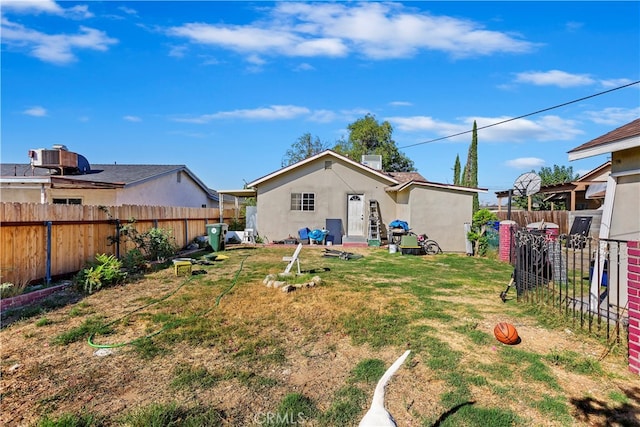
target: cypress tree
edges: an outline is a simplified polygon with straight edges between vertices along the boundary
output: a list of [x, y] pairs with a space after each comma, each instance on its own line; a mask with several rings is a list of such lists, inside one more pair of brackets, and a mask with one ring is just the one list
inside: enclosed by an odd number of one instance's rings
[[454, 165], [454, 171], [453, 184], [458, 186], [461, 185], [461, 165], [459, 157], [457, 153]]
[[[473, 125], [472, 140], [469, 149], [466, 163], [462, 179], [462, 186], [477, 188], [478, 184], [478, 174], [477, 151], [477, 124], [475, 119]], [[479, 210], [479, 197], [477, 193], [475, 193], [473, 199], [473, 213]]]

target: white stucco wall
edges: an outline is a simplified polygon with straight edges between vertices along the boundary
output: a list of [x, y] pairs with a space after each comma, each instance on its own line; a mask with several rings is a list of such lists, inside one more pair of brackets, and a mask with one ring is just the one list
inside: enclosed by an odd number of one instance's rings
[[637, 241], [640, 240], [640, 172], [640, 147], [612, 153], [612, 175], [618, 175], [614, 200], [610, 232], [610, 239], [631, 240]]
[[[140, 205], [176, 206], [191, 207], [202, 207], [203, 204], [207, 207], [218, 207], [211, 205], [204, 190], [184, 172], [174, 172], [154, 179], [137, 184], [129, 185], [117, 192], [117, 205], [133, 204]], [[178, 182], [178, 174], [182, 175]]]
[[[387, 224], [395, 218], [395, 203], [391, 195], [384, 190], [391, 182], [372, 173], [353, 170], [353, 166], [332, 157], [323, 157], [317, 160], [301, 166], [265, 182], [257, 187], [258, 233], [272, 241], [286, 239], [289, 235], [296, 238], [300, 229], [306, 227], [312, 229], [325, 227], [327, 218], [342, 218], [343, 228], [347, 229], [347, 199], [349, 194], [364, 194], [365, 235], [367, 231], [367, 219], [369, 202], [372, 198], [378, 201], [383, 222]], [[315, 193], [315, 211], [291, 211], [291, 193]], [[325, 160], [331, 160], [331, 169], [325, 169]]]
[[407, 220], [413, 232], [417, 234], [427, 234], [429, 238], [437, 241], [444, 252], [466, 252], [466, 237], [464, 227], [465, 222], [470, 224], [472, 219], [473, 193], [456, 190], [414, 185], [405, 191], [408, 195], [408, 213]]
[[14, 184], [3, 184], [0, 190], [0, 200], [3, 202], [32, 203], [41, 203], [42, 191], [44, 191], [46, 198], [49, 191], [47, 188], [39, 184], [28, 185]]

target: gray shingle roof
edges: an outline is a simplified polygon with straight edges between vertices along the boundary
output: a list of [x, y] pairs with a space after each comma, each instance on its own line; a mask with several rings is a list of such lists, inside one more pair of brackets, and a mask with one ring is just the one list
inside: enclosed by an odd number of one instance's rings
[[[183, 165], [138, 165], [98, 164], [92, 164], [90, 173], [79, 175], [67, 175], [75, 180], [80, 180], [107, 183], [113, 183], [132, 184], [154, 178], [162, 175], [188, 169]], [[56, 174], [51, 173], [49, 169], [37, 167], [33, 168], [28, 164], [4, 163], [1, 166], [0, 175], [4, 177], [15, 176], [61, 176]]]
[[613, 130], [605, 134], [579, 146], [569, 151], [569, 153], [572, 153], [618, 141], [628, 138], [640, 135], [640, 118]]
[[53, 176], [59, 178], [63, 178], [67, 177], [71, 180], [76, 181], [83, 181], [107, 184], [133, 185], [157, 178], [163, 175], [184, 171], [206, 192], [215, 200], [219, 199], [216, 191], [208, 187], [184, 165], [156, 165], [134, 164], [91, 164], [91, 169], [89, 173], [76, 175], [58, 175], [46, 168], [34, 167], [33, 169], [30, 164], [8, 163], [0, 163], [0, 176], [5, 177], [38, 177]]

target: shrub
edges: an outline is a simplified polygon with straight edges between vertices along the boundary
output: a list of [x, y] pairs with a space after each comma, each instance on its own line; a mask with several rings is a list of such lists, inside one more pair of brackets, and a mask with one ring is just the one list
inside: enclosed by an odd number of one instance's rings
[[104, 287], [123, 282], [128, 274], [122, 270], [122, 262], [112, 255], [103, 254], [99, 254], [95, 256], [95, 261], [89, 262], [86, 267], [79, 272], [74, 279], [77, 285], [85, 292], [90, 294]]
[[159, 228], [153, 228], [142, 234], [141, 233], [144, 243], [141, 248], [146, 251], [148, 257], [153, 260], [162, 260], [172, 257], [177, 251], [177, 246], [173, 237], [171, 230]]
[[0, 298], [5, 299], [3, 298], [8, 298], [23, 294], [27, 287], [27, 283], [16, 284], [9, 282], [5, 282], [0, 285]]
[[[162, 261], [171, 257], [177, 252], [178, 248], [174, 238], [170, 229], [152, 228], [145, 232], [139, 232], [136, 227], [136, 218], [131, 218], [126, 225], [120, 227], [118, 235], [107, 237], [111, 244], [120, 243], [123, 239], [130, 242], [135, 245], [135, 249], [147, 259]], [[132, 253], [130, 259], [126, 262], [132, 262], [137, 261], [138, 253]], [[136, 264], [140, 267], [142, 265]]]
[[142, 252], [139, 249], [135, 248], [128, 251], [122, 259], [122, 264], [125, 269], [132, 272], [139, 272], [145, 270], [146, 266], [146, 260]]
[[15, 289], [14, 284], [9, 282], [5, 282], [0, 285], [0, 298], [5, 298], [14, 296], [14, 293]]
[[474, 245], [474, 252], [475, 256], [483, 256], [487, 253], [488, 245], [488, 238], [486, 234], [486, 227], [489, 223], [498, 219], [496, 214], [487, 209], [479, 209], [473, 216], [471, 230], [467, 235], [467, 237]]
[[232, 218], [229, 225], [229, 230], [232, 231], [241, 231], [245, 229], [246, 225], [245, 218]]

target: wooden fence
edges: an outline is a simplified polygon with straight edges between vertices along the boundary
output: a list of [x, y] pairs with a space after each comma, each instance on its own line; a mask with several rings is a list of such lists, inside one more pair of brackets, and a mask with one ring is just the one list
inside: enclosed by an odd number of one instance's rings
[[[558, 210], [556, 211], [519, 211], [511, 211], [511, 220], [516, 222], [519, 227], [525, 227], [529, 224], [543, 221], [546, 223], [554, 223], [558, 225], [560, 234], [568, 234], [570, 230], [569, 217], [569, 211]], [[496, 213], [500, 221], [507, 219], [507, 211], [496, 212]]]
[[[117, 245], [109, 238], [117, 235], [117, 227], [125, 225], [134, 218], [136, 222], [135, 229], [142, 233], [154, 227], [172, 230], [177, 247], [185, 247], [197, 237], [206, 235], [206, 224], [220, 223], [220, 211], [216, 208], [199, 208], [125, 205], [110, 207], [21, 203], [0, 203], [0, 281], [4, 283], [25, 284], [44, 279], [48, 281], [53, 277], [77, 272], [90, 260], [100, 253], [123, 255], [134, 246], [125, 242]], [[222, 221], [229, 223], [236, 215], [236, 209], [224, 209]]]

